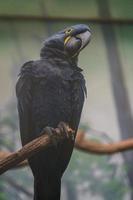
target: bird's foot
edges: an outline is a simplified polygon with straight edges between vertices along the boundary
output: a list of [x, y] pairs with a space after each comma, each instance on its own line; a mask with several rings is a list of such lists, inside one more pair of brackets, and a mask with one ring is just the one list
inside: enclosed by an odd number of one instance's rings
[[58, 141], [56, 135], [56, 130], [53, 128], [48, 126], [44, 128], [43, 127], [42, 134], [47, 133], [51, 139], [54, 146], [57, 147]]
[[47, 133], [51, 139], [52, 143], [55, 147], [57, 147], [59, 140], [60, 142], [59, 137], [61, 140], [65, 139], [69, 139], [73, 140], [75, 139], [74, 134], [75, 132], [70, 128], [68, 124], [64, 122], [60, 122], [57, 127], [58, 128], [53, 128], [48, 126], [44, 128], [43, 129], [41, 132], [41, 134]]
[[64, 122], [60, 122], [58, 125], [59, 131], [60, 129], [60, 134], [65, 138], [74, 140], [74, 131], [70, 128], [68, 124]]

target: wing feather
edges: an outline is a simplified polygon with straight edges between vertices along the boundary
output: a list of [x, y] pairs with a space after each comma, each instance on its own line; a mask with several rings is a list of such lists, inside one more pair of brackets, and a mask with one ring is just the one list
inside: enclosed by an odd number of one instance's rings
[[18, 110], [19, 118], [20, 130], [22, 142], [22, 144], [25, 144], [27, 142], [27, 138], [28, 132], [30, 135], [31, 127], [31, 109], [32, 91], [32, 77], [27, 73], [26, 72], [26, 66], [27, 68], [31, 66], [31, 63], [27, 62], [29, 63], [24, 64], [23, 68], [22, 66], [22, 71], [25, 67], [25, 73], [20, 72], [20, 76], [17, 82], [16, 87], [16, 94], [18, 102]]

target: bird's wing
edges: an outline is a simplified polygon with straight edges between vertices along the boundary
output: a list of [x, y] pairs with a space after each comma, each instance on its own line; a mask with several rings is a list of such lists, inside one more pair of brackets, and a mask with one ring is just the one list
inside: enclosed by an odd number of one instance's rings
[[81, 73], [77, 73], [74, 78], [75, 80], [73, 85], [72, 94], [72, 114], [73, 112], [72, 117], [71, 124], [72, 122], [72, 127], [76, 132], [80, 121], [81, 114], [84, 102], [85, 97], [87, 94], [85, 83], [85, 81], [83, 75]]
[[[29, 132], [30, 135], [30, 129], [31, 125], [30, 121], [31, 119], [30, 114], [32, 94], [32, 78], [28, 72], [29, 69], [32, 65], [33, 61], [31, 61], [26, 63], [25, 63], [21, 69], [20, 77], [19, 78], [16, 85], [16, 94], [18, 102], [18, 112], [19, 116], [20, 130], [22, 142], [22, 144], [25, 144], [27, 141], [27, 136]], [[25, 71], [25, 73], [22, 72]]]

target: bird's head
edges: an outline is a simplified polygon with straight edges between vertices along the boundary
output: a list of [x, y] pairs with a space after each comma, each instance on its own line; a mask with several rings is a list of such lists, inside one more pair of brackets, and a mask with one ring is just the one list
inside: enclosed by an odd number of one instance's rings
[[[90, 28], [87, 25], [82, 24], [71, 26], [67, 28], [58, 32], [44, 41], [44, 49], [45, 47], [48, 48], [56, 50], [54, 51], [58, 50], [62, 51], [67, 57], [72, 58], [77, 57], [80, 51], [85, 48], [88, 43], [89, 43], [91, 36]], [[42, 49], [43, 51], [43, 48]]]

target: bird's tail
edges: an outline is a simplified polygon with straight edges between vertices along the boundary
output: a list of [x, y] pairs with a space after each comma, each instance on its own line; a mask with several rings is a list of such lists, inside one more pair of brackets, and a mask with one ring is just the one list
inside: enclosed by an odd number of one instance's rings
[[60, 200], [61, 183], [61, 179], [59, 178], [49, 177], [45, 176], [43, 177], [35, 177], [34, 180], [34, 200]]

